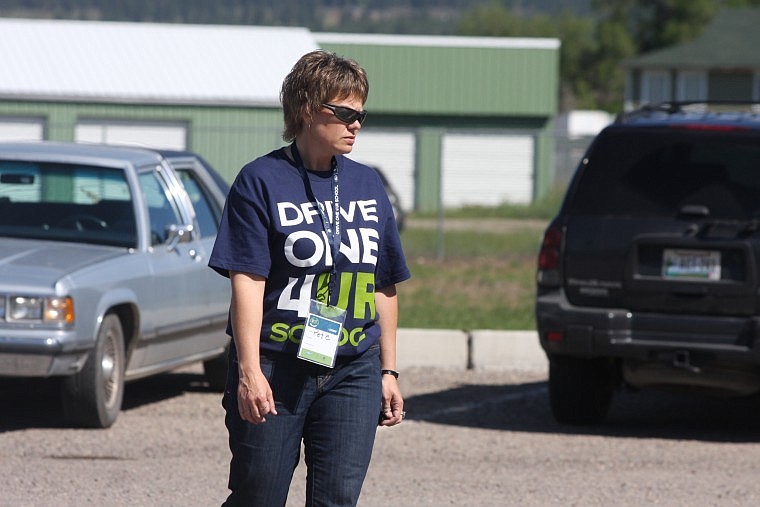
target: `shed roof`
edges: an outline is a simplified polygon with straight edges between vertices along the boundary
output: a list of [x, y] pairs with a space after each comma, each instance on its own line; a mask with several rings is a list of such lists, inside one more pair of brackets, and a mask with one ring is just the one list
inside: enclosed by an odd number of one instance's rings
[[727, 68], [760, 68], [760, 53], [757, 49], [760, 44], [760, 9], [743, 8], [721, 10], [696, 39], [667, 48], [650, 52], [623, 62], [625, 67]]
[[325, 32], [314, 35], [320, 43], [390, 46], [437, 47], [518, 49], [549, 49], [558, 50], [560, 46], [560, 40], [552, 38], [531, 38], [497, 37], [449, 36], [409, 35], [366, 34], [331, 33]]
[[304, 28], [204, 25], [46, 20], [0, 19], [0, 98], [101, 101], [106, 102], [246, 105], [279, 107], [279, 93], [282, 81], [293, 65], [302, 55], [317, 48], [311, 32]]

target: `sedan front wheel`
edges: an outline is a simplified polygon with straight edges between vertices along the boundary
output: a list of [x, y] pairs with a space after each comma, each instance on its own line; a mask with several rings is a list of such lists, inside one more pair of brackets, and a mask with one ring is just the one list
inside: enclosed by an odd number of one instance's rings
[[75, 424], [87, 427], [100, 428], [110, 427], [115, 421], [121, 409], [124, 391], [125, 348], [123, 330], [119, 318], [114, 314], [109, 314], [104, 317], [98, 332], [95, 345], [82, 369], [78, 373], [64, 379], [62, 387], [63, 406], [65, 418]]

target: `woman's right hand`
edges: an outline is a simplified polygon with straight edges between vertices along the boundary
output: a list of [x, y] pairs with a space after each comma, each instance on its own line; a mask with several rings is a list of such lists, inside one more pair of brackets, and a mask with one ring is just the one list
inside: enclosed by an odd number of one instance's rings
[[241, 418], [246, 421], [256, 424], [260, 424], [266, 422], [265, 415], [270, 414], [277, 415], [273, 394], [271, 388], [267, 379], [261, 370], [245, 373], [240, 372], [240, 377], [237, 394], [238, 402], [238, 410]]
[[237, 395], [239, 416], [244, 420], [256, 424], [264, 423], [266, 414], [277, 415], [272, 391], [268, 381], [261, 369], [259, 349], [263, 310], [263, 302], [266, 280], [263, 276], [231, 271], [230, 275], [232, 290], [230, 313], [238, 361], [237, 366], [239, 377]]

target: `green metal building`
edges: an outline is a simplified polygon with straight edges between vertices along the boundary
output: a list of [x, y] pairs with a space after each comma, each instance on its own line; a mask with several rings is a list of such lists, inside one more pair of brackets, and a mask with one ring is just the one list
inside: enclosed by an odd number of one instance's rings
[[140, 144], [198, 151], [231, 180], [246, 161], [282, 145], [279, 88], [285, 74], [302, 53], [321, 47], [355, 59], [368, 71], [371, 89], [366, 107], [370, 112], [351, 157], [380, 167], [395, 185], [405, 208], [427, 211], [473, 204], [528, 203], [552, 187], [553, 122], [556, 115], [559, 77], [559, 40], [533, 39], [371, 35], [313, 33], [301, 28], [152, 24], [0, 19], [0, 41], [4, 71], [0, 75], [0, 139], [39, 139]]
[[353, 157], [380, 165], [399, 188], [403, 201], [413, 200], [415, 209], [425, 211], [436, 210], [440, 200], [446, 207], [476, 204], [495, 205], [505, 202], [528, 203], [551, 187], [552, 182], [553, 120], [557, 111], [559, 52], [559, 41], [552, 39], [532, 39], [323, 34], [317, 33], [315, 37], [320, 46], [355, 59], [368, 71], [371, 87], [366, 107], [370, 113]]

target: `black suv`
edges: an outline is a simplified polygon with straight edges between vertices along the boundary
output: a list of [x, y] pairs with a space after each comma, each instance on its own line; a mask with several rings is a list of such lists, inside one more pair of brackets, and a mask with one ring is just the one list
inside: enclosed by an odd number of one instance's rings
[[736, 105], [701, 103], [671, 103], [622, 115], [596, 137], [576, 171], [559, 212], [546, 229], [538, 261], [536, 313], [540, 342], [549, 359], [549, 391], [553, 415], [561, 423], [586, 424], [604, 421], [615, 388], [682, 387], [738, 395], [760, 393], [760, 106], [747, 106], [738, 111]]

